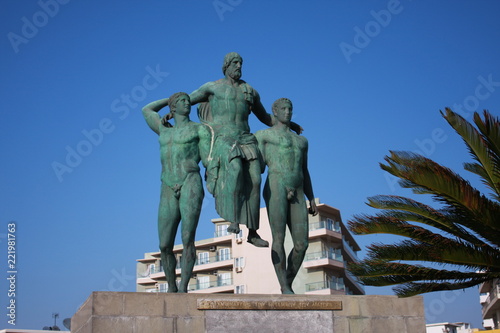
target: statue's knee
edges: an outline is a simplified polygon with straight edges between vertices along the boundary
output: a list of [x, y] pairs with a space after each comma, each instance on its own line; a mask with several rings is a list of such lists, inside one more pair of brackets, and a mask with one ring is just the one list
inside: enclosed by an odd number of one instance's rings
[[173, 248], [167, 245], [164, 245], [160, 244], [160, 247], [159, 247], [162, 254], [169, 255], [173, 255]]
[[295, 244], [295, 249], [297, 252], [304, 253], [306, 252], [309, 245], [309, 243], [306, 239], [306, 241], [300, 241]]

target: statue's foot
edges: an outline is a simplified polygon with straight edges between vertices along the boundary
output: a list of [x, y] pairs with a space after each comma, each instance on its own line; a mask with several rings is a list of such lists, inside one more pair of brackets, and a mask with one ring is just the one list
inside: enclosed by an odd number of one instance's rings
[[290, 288], [282, 288], [282, 294], [295, 294], [293, 290]]
[[248, 243], [252, 244], [257, 247], [269, 247], [269, 243], [265, 240], [264, 240], [255, 232], [254, 232], [250, 234], [249, 235], [247, 242], [248, 240]]
[[167, 291], [167, 293], [176, 293], [178, 292], [178, 288], [176, 287], [169, 287]]
[[176, 292], [179, 293], [187, 293], [187, 288], [181, 288]]
[[240, 231], [239, 224], [234, 222], [232, 223], [231, 223], [229, 227], [227, 229], [228, 232], [237, 234], [241, 232]]

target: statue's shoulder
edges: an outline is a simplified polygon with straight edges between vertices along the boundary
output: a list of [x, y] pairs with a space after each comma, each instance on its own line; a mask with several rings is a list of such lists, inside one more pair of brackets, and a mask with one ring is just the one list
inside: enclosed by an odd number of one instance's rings
[[212, 81], [207, 82], [200, 87], [201, 90], [206, 90], [211, 91], [215, 89], [216, 87], [221, 85], [223, 79], [218, 79], [220, 80]]
[[257, 131], [254, 135], [257, 137], [263, 137], [267, 136], [271, 133], [272, 129], [272, 127], [267, 128], [262, 130]]
[[307, 138], [302, 135], [299, 135], [293, 132], [292, 133], [298, 142], [302, 147], [306, 147], [308, 146], [308, 142]]
[[245, 81], [244, 80], [240, 80], [240, 87], [241, 87], [245, 90], [250, 91], [254, 93], [256, 92], [254, 88], [249, 84]]
[[269, 128], [257, 131], [255, 134], [255, 136], [260, 143], [262, 144], [271, 142], [275, 142], [278, 135], [277, 134], [273, 127], [269, 127]]

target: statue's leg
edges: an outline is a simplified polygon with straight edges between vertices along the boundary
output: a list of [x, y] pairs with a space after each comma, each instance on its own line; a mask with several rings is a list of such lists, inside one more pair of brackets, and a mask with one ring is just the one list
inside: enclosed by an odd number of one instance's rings
[[175, 273], [176, 263], [176, 259], [173, 253], [173, 248], [175, 240], [175, 236], [179, 225], [180, 219], [179, 203], [172, 189], [166, 185], [162, 183], [160, 202], [158, 217], [158, 228], [160, 244], [161, 258], [162, 265], [164, 269], [166, 279], [168, 283], [168, 293], [177, 292], [176, 277]]
[[272, 236], [271, 258], [283, 294], [294, 294], [290, 284], [287, 283], [286, 264], [286, 256], [284, 247], [284, 243], [286, 231], [286, 224], [288, 213], [288, 205], [286, 193], [280, 184], [277, 182], [270, 181], [268, 177], [264, 189], [264, 197], [266, 204]]
[[297, 196], [298, 200], [289, 203], [290, 209], [290, 213], [288, 217], [288, 222], [294, 246], [288, 257], [287, 274], [287, 283], [291, 286], [293, 281], [297, 274], [303, 261], [309, 244], [308, 241], [308, 232], [309, 228], [306, 204], [304, 197], [303, 189], [299, 188], [297, 191]]
[[204, 195], [202, 183], [200, 175], [197, 173], [191, 173], [186, 179], [184, 183], [179, 201], [180, 201], [180, 209], [182, 218], [181, 233], [183, 245], [183, 249], [181, 263], [181, 279], [178, 292], [187, 292], [189, 281], [192, 275], [193, 268], [196, 260], [195, 239], [195, 234], [199, 219]]
[[240, 232], [239, 223], [240, 223], [239, 219], [242, 207], [242, 191], [244, 179], [243, 177], [242, 162], [241, 158], [234, 158], [227, 164], [226, 173], [226, 186], [222, 197], [216, 199], [219, 200], [225, 200], [224, 206], [232, 210], [231, 215], [234, 219], [230, 221], [232, 224], [227, 228], [228, 232], [236, 233], [236, 234]]
[[245, 185], [243, 189], [246, 191], [245, 196], [247, 203], [247, 226], [249, 230], [248, 241], [252, 244], [258, 247], [268, 247], [269, 243], [261, 238], [258, 234], [257, 231], [259, 227], [260, 194], [261, 182], [261, 168], [259, 160], [252, 160], [246, 162], [244, 165], [244, 177]]

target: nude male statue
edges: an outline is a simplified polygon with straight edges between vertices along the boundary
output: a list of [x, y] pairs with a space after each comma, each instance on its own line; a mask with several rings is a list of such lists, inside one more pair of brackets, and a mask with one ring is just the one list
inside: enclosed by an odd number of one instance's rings
[[[191, 106], [189, 96], [183, 92], [174, 94], [170, 98], [160, 100], [150, 103], [143, 108], [143, 114], [149, 127], [159, 136], [162, 170], [161, 177], [162, 183], [158, 219], [158, 226], [162, 266], [168, 283], [168, 292], [186, 292], [196, 259], [195, 240], [195, 234], [201, 210], [204, 194], [199, 164], [200, 159], [204, 159], [208, 154], [210, 139], [210, 133], [206, 126], [191, 121], [189, 117]], [[175, 237], [182, 218], [181, 230], [183, 249], [181, 264], [182, 268], [180, 286], [177, 288], [175, 270], [177, 262], [172, 250], [174, 245]], [[168, 104], [170, 108], [170, 114], [162, 121], [157, 113]], [[173, 116], [175, 124], [173, 128], [167, 120]]]
[[[273, 127], [265, 130], [257, 131], [255, 135], [259, 143], [259, 148], [265, 163], [268, 167], [268, 175], [263, 192], [272, 233], [272, 260], [283, 294], [293, 294], [292, 283], [303, 261], [308, 245], [308, 214], [305, 197], [310, 201], [309, 213], [316, 216], [318, 212], [314, 199], [312, 185], [307, 165], [308, 143], [307, 139], [290, 131], [290, 122], [292, 115], [292, 104], [289, 99], [281, 98], [274, 102], [272, 109], [275, 119]], [[288, 266], [284, 246], [285, 232], [288, 225], [293, 241], [293, 248], [288, 257]]]
[[[272, 119], [261, 103], [259, 94], [247, 83], [241, 79], [242, 57], [238, 54], [233, 52], [226, 55], [222, 69], [225, 77], [219, 80], [206, 83], [190, 94], [192, 105], [201, 103], [198, 109], [200, 120], [209, 126], [212, 132], [212, 147], [208, 163], [207, 178], [207, 189], [214, 195], [216, 202], [216, 209], [219, 215], [226, 220], [232, 222], [227, 231], [239, 233], [239, 224], [245, 224], [249, 229], [248, 242], [259, 247], [268, 247], [268, 242], [262, 239], [257, 233], [259, 226], [260, 189], [261, 179], [259, 151], [256, 139], [250, 132], [248, 120], [250, 114], [254, 113], [260, 121], [268, 126], [272, 126]], [[291, 123], [292, 129], [300, 133], [301, 129], [297, 124]]]

